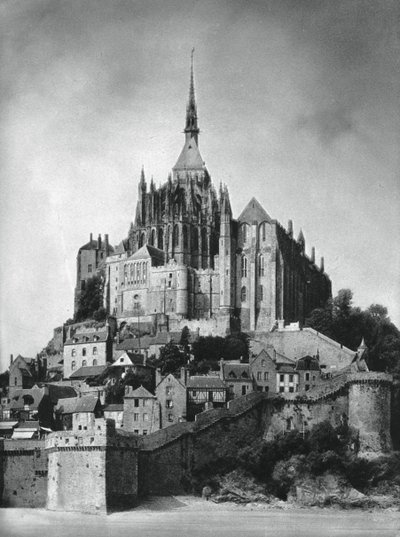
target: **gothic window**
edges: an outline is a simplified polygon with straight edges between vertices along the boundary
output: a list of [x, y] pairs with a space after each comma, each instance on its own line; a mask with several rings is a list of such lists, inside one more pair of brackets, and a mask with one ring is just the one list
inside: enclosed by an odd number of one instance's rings
[[97, 347], [93, 347], [92, 353], [93, 355], [97, 355]]
[[128, 274], [128, 269], [127, 265], [124, 265], [124, 283], [127, 284]]
[[137, 282], [137, 265], [135, 262], [133, 265], [133, 283], [136, 284]]
[[188, 230], [186, 226], [183, 226], [183, 248], [186, 249], [188, 248]]
[[192, 251], [197, 253], [199, 244], [198, 235], [198, 231], [195, 227], [193, 230], [192, 237]]
[[86, 348], [83, 348], [82, 351], [82, 356], [86, 356]]
[[82, 362], [82, 367], [86, 367], [87, 366], [87, 362], [88, 361], [84, 360]]
[[146, 283], [147, 279], [147, 265], [145, 262], [143, 265], [143, 282]]
[[259, 382], [262, 378], [262, 374], [261, 372], [257, 372], [257, 379]]
[[264, 290], [262, 285], [260, 285], [259, 288], [259, 300], [262, 301], [264, 300]]
[[173, 231], [173, 246], [175, 247], [179, 246], [179, 228], [177, 224], [175, 224]]
[[247, 277], [247, 258], [244, 256], [242, 256], [241, 261], [241, 276], [243, 277]]
[[243, 244], [247, 242], [248, 238], [248, 225], [244, 223], [241, 227], [241, 239]]
[[130, 282], [132, 285], [134, 278], [134, 267], [132, 263], [130, 265]]
[[137, 266], [137, 282], [140, 283], [141, 283], [142, 276], [141, 271], [141, 263], [138, 263]]
[[247, 291], [245, 286], [244, 285], [241, 289], [241, 302], [245, 302], [247, 298]]
[[162, 228], [161, 227], [158, 231], [158, 248], [161, 250], [163, 250], [164, 246], [164, 233]]
[[265, 263], [264, 258], [265, 257], [261, 256], [259, 258], [259, 276], [264, 276], [264, 265]]
[[156, 242], [156, 232], [154, 228], [151, 233], [151, 245], [155, 246]]
[[264, 221], [260, 226], [260, 240], [265, 241], [266, 239], [266, 224]]
[[139, 244], [139, 248], [141, 248], [146, 242], [146, 237], [145, 232], [142, 232], [140, 236]]
[[202, 249], [202, 253], [206, 255], [208, 250], [207, 245], [207, 232], [206, 228], [202, 228], [201, 233]]

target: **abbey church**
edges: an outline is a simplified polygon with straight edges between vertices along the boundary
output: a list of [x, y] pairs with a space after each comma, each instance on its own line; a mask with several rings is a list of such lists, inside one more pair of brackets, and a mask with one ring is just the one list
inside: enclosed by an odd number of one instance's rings
[[315, 248], [306, 256], [304, 236], [301, 231], [297, 241], [293, 236], [293, 227], [290, 219], [287, 229], [271, 217], [254, 197], [250, 200], [237, 219], [233, 218], [227, 186], [215, 187], [201, 155], [199, 147], [199, 133], [192, 58], [188, 104], [186, 109], [185, 140], [180, 154], [166, 182], [157, 189], [152, 179], [149, 185], [142, 169], [138, 187], [138, 199], [135, 218], [130, 227], [127, 238], [114, 248], [109, 245], [107, 235], [104, 241], [91, 239], [78, 253], [77, 283], [75, 295], [76, 302], [87, 279], [100, 269], [105, 277], [104, 301], [108, 314], [116, 317], [119, 324], [123, 322], [132, 323], [149, 332], [181, 330], [185, 325], [203, 334], [224, 335], [233, 331], [261, 332], [270, 331], [278, 320], [302, 322], [311, 310], [324, 304], [331, 295], [331, 282], [324, 270], [323, 257], [319, 266], [315, 262]]

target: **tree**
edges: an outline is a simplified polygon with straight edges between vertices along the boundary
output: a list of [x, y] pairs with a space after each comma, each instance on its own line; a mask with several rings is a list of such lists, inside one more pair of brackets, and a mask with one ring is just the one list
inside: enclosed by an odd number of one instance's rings
[[156, 367], [160, 369], [162, 375], [166, 375], [170, 373], [174, 374], [178, 374], [181, 367], [187, 366], [188, 355], [183, 351], [176, 345], [171, 341], [164, 346], [160, 350], [160, 355], [156, 363]]
[[97, 321], [105, 319], [105, 311], [103, 307], [103, 278], [97, 274], [87, 280], [84, 288], [80, 293], [78, 300], [78, 308], [74, 318], [75, 322], [79, 322], [91, 318], [103, 316], [104, 319], [96, 318]]

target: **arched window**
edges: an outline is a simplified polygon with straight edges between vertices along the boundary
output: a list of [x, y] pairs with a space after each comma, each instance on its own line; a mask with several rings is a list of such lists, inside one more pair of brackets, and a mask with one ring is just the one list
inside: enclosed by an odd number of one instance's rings
[[97, 347], [93, 347], [92, 353], [93, 355], [97, 355]]
[[207, 232], [206, 228], [202, 228], [201, 233], [202, 246], [202, 250], [203, 254], [207, 254], [208, 250], [208, 241]]
[[74, 356], [72, 357], [76, 356], [76, 349], [72, 349], [71, 356]]
[[179, 228], [177, 224], [175, 224], [173, 230], [173, 246], [175, 247], [179, 246]]
[[243, 277], [247, 277], [247, 258], [244, 256], [242, 256], [241, 261], [241, 276]]
[[141, 267], [141, 263], [137, 263], [137, 282], [140, 283], [141, 283], [142, 275]]
[[163, 250], [164, 246], [164, 233], [162, 228], [161, 227], [158, 231], [158, 248], [161, 250]]
[[259, 276], [264, 276], [264, 258], [265, 257], [261, 256], [259, 258]]
[[128, 276], [128, 268], [126, 264], [124, 266], [124, 283], [127, 284]]
[[82, 360], [82, 367], [86, 367], [87, 365], [87, 361], [86, 360]]
[[93, 366], [97, 366], [97, 362], [98, 364], [97, 359], [93, 359], [93, 363], [92, 361]]
[[247, 242], [248, 238], [248, 226], [245, 222], [241, 227], [241, 239], [243, 244]]
[[245, 302], [247, 299], [247, 291], [245, 286], [244, 285], [241, 289], [241, 302]]
[[154, 228], [151, 233], [151, 245], [155, 246], [156, 244], [156, 232]]
[[140, 249], [146, 242], [146, 236], [145, 232], [142, 232], [140, 236], [139, 247]]
[[266, 224], [264, 221], [260, 226], [260, 239], [261, 241], [265, 241], [266, 239]]
[[73, 372], [76, 368], [76, 361], [72, 361], [71, 364], [71, 369]]
[[188, 248], [188, 230], [186, 226], [183, 226], [183, 231], [182, 229], [183, 235], [183, 248], [186, 249]]
[[263, 301], [264, 297], [264, 292], [263, 287], [261, 284], [259, 287], [259, 300], [262, 301]]
[[143, 282], [146, 283], [147, 281], [147, 263], [144, 263], [143, 266]]
[[192, 238], [192, 251], [194, 252], [198, 252], [199, 242], [198, 238], [199, 239], [197, 227], [193, 229]]
[[82, 356], [86, 356], [86, 348], [83, 348], [82, 351]]

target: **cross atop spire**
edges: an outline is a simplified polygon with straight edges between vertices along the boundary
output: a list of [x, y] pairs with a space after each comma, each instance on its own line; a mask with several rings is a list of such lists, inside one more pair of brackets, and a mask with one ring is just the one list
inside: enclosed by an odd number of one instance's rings
[[195, 140], [197, 146], [198, 144], [198, 138], [199, 130], [197, 122], [197, 109], [195, 100], [194, 81], [194, 47], [191, 52], [191, 65], [190, 78], [189, 99], [186, 110], [186, 122], [184, 131], [186, 136], [186, 142], [192, 138], [196, 139]]

